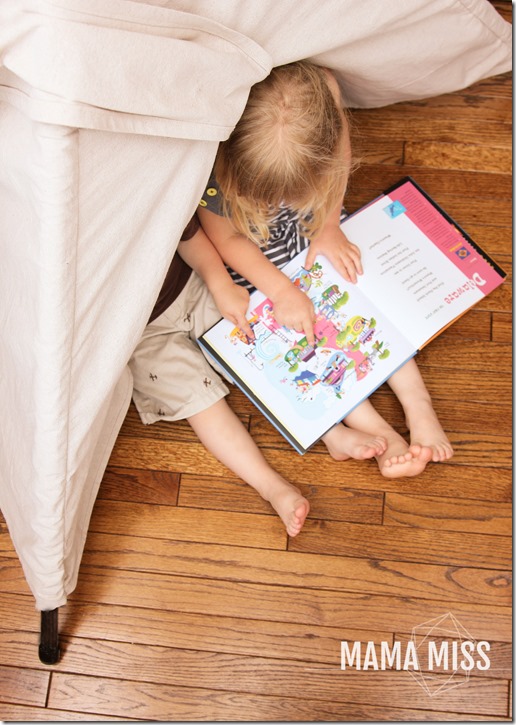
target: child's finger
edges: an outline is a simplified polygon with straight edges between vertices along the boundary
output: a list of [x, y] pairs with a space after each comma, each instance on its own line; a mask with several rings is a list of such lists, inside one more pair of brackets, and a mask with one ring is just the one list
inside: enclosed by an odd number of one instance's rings
[[343, 276], [346, 280], [351, 282], [354, 284], [357, 280], [357, 275], [363, 274], [361, 262], [359, 258], [353, 257], [347, 257], [341, 259], [339, 264], [338, 269]]
[[302, 324], [302, 328], [307, 340], [308, 344], [312, 347], [315, 343], [315, 339], [313, 319], [310, 317], [306, 317]]
[[227, 319], [236, 326], [250, 338], [253, 339], [255, 337], [252, 329], [245, 315], [233, 314], [226, 314], [226, 319]]
[[348, 263], [347, 260], [340, 260], [338, 265], [335, 266], [339, 272], [342, 276], [347, 282], [356, 283], [356, 278], [355, 269], [353, 265]]
[[238, 318], [237, 325], [249, 338], [254, 339], [255, 335], [246, 317], [242, 316], [242, 317]]
[[352, 250], [352, 261], [356, 270], [357, 274], [363, 274], [363, 268], [361, 258], [361, 252], [357, 246], [353, 245]]
[[304, 265], [304, 268], [309, 271], [315, 262], [315, 259], [317, 255], [315, 251], [311, 248], [313, 247], [311, 245], [308, 249], [308, 250]]

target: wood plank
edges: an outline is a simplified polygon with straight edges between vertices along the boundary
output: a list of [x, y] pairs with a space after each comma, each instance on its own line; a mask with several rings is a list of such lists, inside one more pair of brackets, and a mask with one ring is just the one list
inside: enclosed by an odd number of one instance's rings
[[32, 595], [24, 575], [18, 557], [1, 556], [0, 559], [0, 570], [2, 577], [2, 587], [3, 591], [26, 595]]
[[[295, 622], [334, 627], [408, 631], [416, 624], [441, 615], [448, 603], [404, 597], [390, 597], [289, 587], [193, 579], [188, 577], [146, 576], [136, 573], [111, 572], [111, 576], [100, 568], [89, 568], [84, 572], [83, 581], [76, 595], [79, 600], [111, 602], [113, 596], [121, 603], [154, 608], [168, 608], [195, 613], [207, 613], [228, 616], [242, 616], [252, 610], [254, 619]], [[512, 628], [510, 608], [485, 606], [457, 601], [454, 605], [454, 611], [465, 627], [474, 633], [477, 638], [510, 641]], [[139, 581], [146, 581], [145, 590], [138, 586]]]
[[[341, 639], [371, 641], [379, 646], [382, 641], [393, 643], [393, 633], [359, 629], [348, 629], [280, 622], [272, 622], [243, 618], [192, 614], [178, 612], [86, 603], [81, 605], [79, 614], [78, 607], [66, 607], [60, 610], [60, 635], [66, 637], [74, 636], [84, 639], [95, 639], [102, 631], [104, 640], [115, 641], [152, 645], [254, 656], [260, 656], [267, 651], [267, 656], [282, 659], [294, 658], [304, 662], [334, 663], [339, 661]], [[6, 629], [0, 629], [0, 665], [5, 661], [22, 666], [27, 665], [27, 652], [32, 646], [36, 651], [38, 642], [37, 619], [33, 615], [28, 597], [12, 595], [0, 595], [2, 603], [10, 605], [4, 628], [19, 630], [14, 639]]]
[[[343, 630], [339, 628], [319, 627], [222, 617], [203, 617], [189, 614], [97, 605], [84, 605], [81, 617], [77, 617], [77, 611], [69, 608], [61, 612], [60, 631], [65, 640], [73, 635], [82, 639], [93, 638], [100, 629], [105, 632], [105, 639], [127, 642], [128, 626], [131, 630], [131, 643], [166, 646], [181, 649], [200, 649], [204, 651], [234, 653], [261, 656], [265, 650], [271, 656], [281, 659], [294, 658], [305, 663], [315, 662], [333, 664], [340, 659], [340, 641], [375, 642], [378, 659], [382, 640], [392, 646], [393, 633], [367, 630]], [[32, 658], [28, 664], [38, 666], [33, 656], [37, 646], [36, 630], [30, 633], [18, 632], [14, 637], [5, 630], [0, 630], [0, 664], [9, 660], [14, 664], [27, 664], [27, 657]], [[511, 673], [511, 643], [494, 642], [490, 644], [490, 669], [483, 672], [475, 671], [475, 675], [508, 679]], [[7, 626], [20, 630], [27, 626], [29, 605], [27, 597], [16, 597], [16, 606], [22, 609], [11, 613]], [[405, 643], [411, 636], [397, 633], [396, 638]], [[365, 652], [361, 652], [363, 665]]]
[[[250, 486], [239, 480], [229, 480], [225, 478], [207, 477], [199, 477], [184, 475], [182, 479], [179, 501], [179, 506], [195, 508], [199, 506], [215, 510], [227, 510], [269, 514], [273, 513], [267, 503], [260, 498]], [[320, 489], [314, 484], [299, 485], [303, 495], [310, 501], [311, 515], [321, 518], [359, 522], [382, 523], [383, 492], [367, 492], [343, 486], [330, 486]]]
[[[491, 172], [497, 175], [505, 174], [509, 178], [512, 171], [512, 155], [509, 148], [496, 146], [479, 146], [473, 143], [462, 143], [458, 142], [444, 143], [429, 141], [405, 141], [404, 158], [405, 163], [415, 167], [422, 166], [428, 168], [461, 170], [466, 172], [471, 171]], [[493, 179], [493, 190], [496, 189], [496, 181]]]
[[[395, 165], [401, 166], [403, 162], [404, 148], [404, 140], [393, 141], [386, 144], [384, 138], [376, 138], [369, 135], [362, 135], [359, 128], [360, 121], [358, 119], [358, 128], [351, 131], [351, 146], [354, 159], [360, 164]], [[354, 188], [353, 177], [351, 177], [348, 189], [350, 190]]]
[[489, 223], [489, 218], [480, 223], [474, 222], [468, 222], [466, 231], [492, 258], [496, 260], [505, 271], [509, 271], [505, 265], [511, 262], [512, 252], [512, 229], [508, 227], [498, 227]]
[[2, 557], [18, 558], [11, 538], [7, 531], [0, 533], [0, 553]]
[[454, 322], [452, 326], [442, 332], [443, 339], [451, 338], [463, 340], [474, 340], [487, 342], [491, 340], [491, 318], [493, 313], [482, 309], [473, 308]]
[[507, 22], [512, 23], [512, 0], [490, 0], [491, 3], [495, 8], [498, 12]]
[[[423, 600], [409, 597], [390, 597], [318, 590], [216, 581], [205, 579], [110, 571], [100, 568], [87, 568], [81, 573], [79, 589], [74, 593], [69, 605], [78, 608], [82, 602], [100, 603], [162, 611], [186, 612], [190, 614], [231, 617], [247, 620], [250, 611], [254, 620], [295, 623], [302, 622], [306, 626], [339, 628], [344, 631], [359, 630], [411, 632], [413, 627], [444, 614], [451, 609], [464, 627], [477, 639], [511, 642], [512, 633], [511, 607], [499, 607], [461, 602]], [[18, 580], [10, 579], [10, 589], [24, 589], [21, 575]], [[19, 653], [18, 644], [10, 645], [11, 651]], [[30, 651], [33, 642], [26, 645]], [[18, 632], [16, 642], [21, 638]]]
[[[491, 335], [492, 320], [493, 314], [504, 314], [503, 312], [495, 313], [475, 307], [469, 310], [441, 332], [439, 336], [441, 340], [457, 344], [462, 344], [476, 341], [486, 343], [492, 342]], [[431, 342], [427, 348], [427, 350], [431, 350]]]
[[[382, 108], [382, 117], [397, 118], [400, 124], [407, 126], [413, 123], [426, 123], [429, 118], [436, 119], [470, 119], [475, 118], [478, 124], [488, 121], [493, 121], [507, 123], [511, 122], [510, 108], [505, 95], [489, 95], [487, 84], [485, 96], [481, 94], [481, 87], [470, 93], [468, 88], [454, 92], [421, 99], [396, 103]], [[361, 126], [360, 120], [362, 115], [368, 113], [369, 109], [350, 109], [350, 114], [358, 136], [360, 136]], [[410, 136], [405, 131], [405, 137]]]
[[482, 300], [478, 307], [480, 309], [490, 310], [494, 312], [509, 312], [512, 307], [512, 295], [513, 285], [511, 264], [502, 258], [499, 258], [499, 263], [502, 268], [508, 275], [502, 286], [498, 288], [492, 293]]
[[139, 537], [125, 537], [89, 534], [83, 561], [85, 566], [101, 566], [103, 562], [114, 569], [118, 569], [175, 575], [288, 586], [301, 586], [314, 589], [322, 587], [338, 591], [359, 591], [373, 594], [398, 595], [401, 586], [407, 595], [429, 599], [475, 602], [496, 605], [507, 605], [511, 603], [510, 572], [470, 567], [465, 568], [426, 564], [342, 556], [338, 557], [305, 553], [251, 550], [241, 547], [226, 547], [171, 541], [164, 542], [153, 540], [151, 549], [148, 541]]
[[483, 567], [506, 570], [510, 569], [512, 560], [510, 540], [506, 537], [466, 532], [439, 531], [437, 536], [432, 530], [416, 529], [402, 526], [376, 527], [363, 524], [307, 519], [301, 535], [289, 541], [289, 550], [293, 551], [377, 558], [381, 556], [399, 561], [407, 561], [448, 565]]
[[[500, 97], [509, 100], [512, 96], [512, 86], [511, 82], [512, 76], [512, 70], [511, 71], [484, 79], [470, 86], [467, 90], [469, 95], [475, 95], [488, 96], [492, 98], [496, 98]], [[510, 20], [510, 15], [505, 19]], [[459, 91], [459, 95], [465, 91]]]
[[408, 136], [412, 141], [441, 142], [455, 143], [460, 138], [462, 143], [474, 144], [480, 147], [497, 147], [510, 149], [512, 136], [509, 114], [506, 121], [497, 121], [483, 120], [481, 124], [475, 124], [471, 121], [473, 114], [456, 118], [452, 116], [446, 118], [423, 116], [419, 119], [409, 118], [410, 129], [407, 122], [401, 123], [397, 113], [391, 113], [390, 107], [364, 109], [354, 112], [355, 123], [361, 135], [387, 139], [391, 141], [406, 141]]
[[511, 343], [513, 338], [513, 333], [512, 326], [513, 328], [512, 316], [508, 313], [502, 313], [498, 312], [498, 313], [493, 314], [492, 327], [492, 338], [494, 342]]
[[168, 539], [172, 536], [177, 540], [184, 540], [249, 546], [255, 548], [284, 549], [286, 544], [286, 533], [280, 517], [245, 513], [213, 511], [203, 509], [187, 509], [178, 507], [98, 500], [94, 507], [90, 523], [90, 530], [96, 532], [112, 533]]
[[[512, 633], [511, 607], [479, 604], [446, 598], [435, 600], [400, 595], [394, 596], [306, 588], [302, 586], [284, 586], [217, 580], [195, 577], [112, 570], [102, 567], [84, 566], [81, 571], [78, 587], [70, 598], [70, 606], [77, 606], [82, 602], [136, 607], [217, 616], [248, 618], [251, 611], [254, 619], [349, 629], [370, 629], [374, 631], [391, 631], [410, 632], [414, 626], [440, 616], [449, 611], [452, 601], [454, 614], [477, 639], [511, 641]], [[9, 559], [1, 563], [7, 575], [2, 589], [6, 593], [30, 595], [19, 564]]]
[[[116, 678], [124, 671], [124, 679], [133, 680], [133, 685], [139, 690], [143, 681], [188, 688], [195, 682], [195, 687], [227, 692], [229, 682], [234, 692], [299, 699], [300, 696], [332, 702], [382, 702], [388, 707], [410, 707], [416, 701], [422, 709], [432, 707], [432, 699], [424, 697], [419, 684], [405, 671], [359, 671], [352, 669], [340, 670], [338, 662], [332, 665], [321, 664], [307, 665], [296, 660], [275, 660], [269, 658], [219, 654], [152, 646], [132, 645], [133, 658], [127, 656], [131, 645], [124, 643], [105, 643], [99, 640], [89, 642], [71, 637], [67, 642], [62, 667], [66, 672]], [[500, 679], [473, 678], [474, 682], [440, 693], [440, 706], [446, 710], [503, 716], [507, 714], [508, 683]], [[71, 704], [55, 696], [66, 676], [55, 672], [49, 696], [49, 707], [63, 706], [70, 709]], [[436, 676], [444, 685], [449, 675]]]
[[[147, 720], [170, 721], [247, 721], [250, 712], [255, 721], [322, 721], [369, 720], [384, 719], [416, 721], [421, 718], [440, 721], [445, 712], [408, 708], [377, 707], [365, 702], [338, 702], [332, 699], [287, 697], [229, 691], [223, 692], [205, 688], [118, 681], [107, 681], [75, 675], [57, 675], [53, 684], [50, 701], [55, 705], [61, 707], [87, 706], [101, 708], [111, 717], [114, 713], [129, 718], [142, 717]], [[481, 719], [483, 715], [453, 712], [449, 715], [446, 711], [446, 720]], [[503, 686], [497, 686], [495, 694], [500, 697], [504, 691]], [[493, 709], [499, 708], [497, 703]]]
[[128, 468], [108, 468], [103, 476], [97, 499], [102, 500], [109, 500], [151, 504], [156, 503], [166, 505], [177, 505], [180, 475], [174, 473], [159, 471], [145, 471]]
[[464, 499], [444, 498], [387, 493], [385, 500], [385, 508], [384, 525], [405, 526], [437, 530], [460, 531], [500, 535], [510, 537], [512, 533], [512, 523], [511, 518], [512, 508], [511, 504], [491, 504]]
[[465, 196], [470, 199], [472, 195], [487, 198], [512, 200], [512, 187], [510, 171], [505, 175], [501, 169], [496, 169], [498, 173], [458, 170], [454, 171], [447, 168], [443, 170], [434, 164], [430, 164], [431, 168], [427, 165], [421, 166], [419, 160], [416, 164], [406, 157], [401, 170], [399, 165], [393, 164], [373, 165], [364, 163], [360, 164], [349, 182], [349, 190], [362, 194], [369, 190], [372, 196], [378, 192], [396, 183], [404, 176], [412, 176], [417, 183], [438, 202], [441, 196]]
[[418, 365], [429, 366], [439, 364], [443, 370], [459, 368], [467, 372], [482, 372], [482, 362], [488, 369], [507, 375], [511, 374], [512, 351], [510, 345], [505, 343], [492, 342], [488, 344], [473, 340], [465, 344], [461, 341], [440, 336], [422, 349], [417, 358]]
[[2, 665], [0, 668], [0, 718], [3, 718], [3, 708], [2, 703], [23, 704], [44, 707], [51, 674], [47, 671], [43, 671], [26, 667], [23, 669]]
[[[45, 721], [56, 722], [61, 721], [65, 722], [82, 721], [89, 722], [98, 721], [105, 722], [105, 715], [100, 715], [90, 712], [79, 712], [76, 710], [53, 709], [44, 707], [38, 708], [29, 706], [0, 703], [0, 717], [3, 722], [17, 721], [20, 722], [40, 722]], [[110, 716], [110, 721], [126, 721], [126, 718], [122, 717]]]

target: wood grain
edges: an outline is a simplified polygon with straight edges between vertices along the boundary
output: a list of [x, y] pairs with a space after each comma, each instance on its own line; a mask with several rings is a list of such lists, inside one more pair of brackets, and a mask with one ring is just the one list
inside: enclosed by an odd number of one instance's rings
[[242, 514], [238, 512], [225, 512], [157, 505], [139, 504], [97, 500], [89, 529], [106, 533], [131, 534], [135, 536], [147, 536], [168, 539], [173, 535], [175, 539], [184, 540], [203, 541], [222, 544], [237, 544], [261, 548], [286, 548], [286, 533], [283, 526], [277, 517], [254, 514]]
[[439, 531], [447, 530], [452, 531], [462, 531], [500, 535], [510, 537], [512, 533], [512, 508], [510, 504], [505, 505], [481, 503], [473, 500], [461, 500], [419, 496], [413, 496], [387, 493], [385, 501], [384, 524], [397, 526], [402, 525]]
[[38, 669], [30, 669], [26, 667], [27, 662], [22, 662], [22, 667], [0, 666], [0, 717], [2, 714], [2, 703], [5, 702], [9, 703], [44, 706], [50, 678], [50, 673], [42, 671]]
[[396, 556], [403, 561], [408, 561], [465, 566], [497, 568], [504, 570], [510, 569], [512, 559], [510, 538], [481, 534], [439, 530], [438, 534], [429, 529], [398, 526], [375, 527], [370, 525], [308, 519], [303, 530], [304, 536], [289, 541], [289, 550], [338, 555], [377, 557], [381, 555], [391, 559], [393, 550], [397, 552]]
[[[299, 484], [303, 494], [310, 502], [312, 516], [328, 519], [375, 523], [382, 523], [384, 498], [382, 492], [378, 491], [369, 492], [344, 486], [326, 486], [321, 488], [314, 484]], [[254, 512], [272, 513], [270, 506], [260, 498], [252, 488], [238, 480], [233, 481], [211, 477], [202, 478], [186, 475], [182, 477], [180, 505], [187, 507], [205, 507], [213, 509]]]
[[[367, 704], [340, 702], [330, 699], [288, 697], [215, 690], [152, 684], [139, 681], [116, 683], [94, 678], [76, 676], [61, 676], [56, 681], [51, 702], [60, 706], [92, 708], [92, 703], [99, 703], [95, 707], [102, 710], [111, 717], [115, 712], [127, 719], [141, 718], [146, 719], [153, 718], [164, 721], [194, 721], [199, 720], [246, 721], [250, 719], [258, 721], [278, 720], [283, 721], [315, 721], [319, 720], [340, 721], [377, 718], [417, 720], [421, 718], [440, 721], [446, 712], [446, 719], [459, 720], [469, 720], [472, 714], [454, 711], [449, 718], [446, 710], [430, 712], [415, 709], [380, 707]], [[482, 718], [478, 714], [473, 719]]]

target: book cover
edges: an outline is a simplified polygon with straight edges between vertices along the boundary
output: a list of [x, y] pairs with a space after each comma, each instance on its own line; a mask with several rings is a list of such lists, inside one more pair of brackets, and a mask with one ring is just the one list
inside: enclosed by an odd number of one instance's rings
[[306, 251], [292, 259], [282, 270], [312, 301], [316, 315], [315, 330], [316, 343], [312, 348], [302, 334], [277, 325], [271, 303], [259, 290], [251, 295], [248, 318], [256, 339], [251, 339], [224, 318], [199, 338], [199, 343], [287, 439], [299, 453], [304, 453], [332, 427], [343, 419], [431, 339], [501, 283], [506, 275], [411, 178], [405, 178], [371, 203], [349, 216], [342, 224], [343, 232], [361, 249], [364, 272], [355, 285], [345, 281], [325, 257], [319, 256], [310, 271], [304, 268]]

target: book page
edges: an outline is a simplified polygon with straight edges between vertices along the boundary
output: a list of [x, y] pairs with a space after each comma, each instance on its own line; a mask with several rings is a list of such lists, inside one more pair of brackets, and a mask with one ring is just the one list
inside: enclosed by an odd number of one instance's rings
[[502, 279], [488, 263], [451, 222], [436, 209], [412, 183], [408, 181], [345, 220], [342, 227], [349, 239], [361, 248], [364, 271], [357, 285], [390, 319], [418, 349], [428, 340], [500, 284]]
[[313, 348], [309, 346], [304, 335], [277, 325], [270, 301], [258, 292], [253, 293], [248, 315], [256, 340], [251, 340], [226, 320], [221, 321], [201, 337], [200, 342], [208, 342], [218, 362], [229, 368], [231, 376], [244, 383], [246, 392], [269, 418], [291, 441], [301, 453], [345, 416], [415, 353], [415, 349], [389, 322], [385, 315], [352, 284], [344, 282], [325, 258], [318, 259], [309, 272], [303, 268], [305, 252], [282, 269], [312, 300], [316, 314], [315, 333], [317, 342]]

